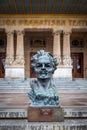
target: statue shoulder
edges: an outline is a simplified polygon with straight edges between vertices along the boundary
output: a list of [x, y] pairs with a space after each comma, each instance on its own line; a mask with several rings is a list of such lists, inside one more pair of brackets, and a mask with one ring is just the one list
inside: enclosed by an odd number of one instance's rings
[[37, 79], [32, 79], [30, 82], [30, 86], [33, 90], [37, 85]]
[[51, 85], [52, 91], [56, 94], [58, 94], [57, 87], [53, 82]]

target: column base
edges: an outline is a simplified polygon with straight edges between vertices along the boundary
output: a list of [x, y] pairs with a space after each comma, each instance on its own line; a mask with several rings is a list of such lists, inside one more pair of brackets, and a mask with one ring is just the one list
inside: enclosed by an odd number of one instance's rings
[[53, 77], [56, 78], [72, 78], [72, 67], [70, 66], [71, 67], [60, 66], [56, 69], [58, 70], [55, 70]]
[[25, 71], [24, 67], [6, 67], [5, 70], [5, 78], [25, 78]]

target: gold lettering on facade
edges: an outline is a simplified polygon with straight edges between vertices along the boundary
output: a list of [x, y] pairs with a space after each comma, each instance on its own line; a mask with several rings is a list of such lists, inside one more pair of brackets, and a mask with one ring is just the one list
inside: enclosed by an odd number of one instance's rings
[[19, 24], [21, 25], [22, 24], [22, 20], [19, 20]]
[[55, 20], [52, 20], [51, 22], [51, 26], [56, 25], [56, 24]]
[[5, 25], [4, 20], [0, 20], [0, 25], [2, 25], [0, 26]]
[[69, 20], [69, 25], [72, 26], [87, 26], [87, 21], [85, 20]]
[[32, 24], [32, 20], [30, 20], [27, 22], [31, 25]]
[[66, 25], [66, 24], [65, 20], [57, 20], [56, 22], [57, 26], [62, 26]]
[[5, 20], [0, 20], [0, 25], [9, 25], [7, 26], [12, 25], [12, 26], [16, 25], [16, 20], [12, 20], [9, 19]]
[[25, 20], [24, 23], [25, 25], [29, 25], [29, 24], [28, 20]]
[[10, 19], [9, 21], [8, 19], [6, 22], [7, 25], [10, 25], [11, 23]]
[[79, 21], [78, 25], [79, 23], [79, 26], [85, 26], [86, 22], [85, 24], [85, 21], [81, 21], [83, 20]]
[[70, 26], [85, 26], [83, 27], [87, 26], [87, 19], [83, 20], [76, 20], [78, 19], [74, 20], [76, 19], [72, 20], [73, 19], [69, 20], [65, 19], [66, 20], [54, 19], [50, 19], [52, 18], [48, 19], [0, 19], [0, 26], [5, 26], [3, 25], [12, 26], [16, 26], [14, 25], [22, 26], [20, 25], [27, 26], [66, 26], [66, 24], [67, 22], [68, 24], [67, 25]]
[[40, 20], [39, 23], [41, 25], [43, 25], [43, 20]]
[[48, 20], [44, 20], [44, 25], [49, 25], [50, 23], [50, 21]]

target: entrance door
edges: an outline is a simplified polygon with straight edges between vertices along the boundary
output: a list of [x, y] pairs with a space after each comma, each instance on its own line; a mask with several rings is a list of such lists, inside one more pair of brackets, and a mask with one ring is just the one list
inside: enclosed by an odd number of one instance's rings
[[0, 78], [4, 78], [5, 74], [5, 56], [6, 58], [5, 53], [0, 53]]
[[73, 53], [71, 54], [72, 62], [72, 74], [73, 78], [83, 78], [83, 53]]

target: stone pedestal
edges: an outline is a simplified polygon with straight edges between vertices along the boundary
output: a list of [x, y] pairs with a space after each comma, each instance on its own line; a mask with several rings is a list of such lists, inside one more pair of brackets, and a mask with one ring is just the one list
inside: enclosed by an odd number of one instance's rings
[[17, 67], [11, 66], [13, 67], [6, 67], [5, 72], [5, 78], [25, 78], [25, 72], [24, 67], [19, 67], [21, 66]]
[[64, 115], [63, 111], [61, 107], [35, 107], [29, 106], [28, 109], [28, 121], [31, 122], [60, 122], [64, 121]]
[[59, 66], [55, 71], [53, 75], [54, 78], [72, 78], [72, 67], [69, 67]]

